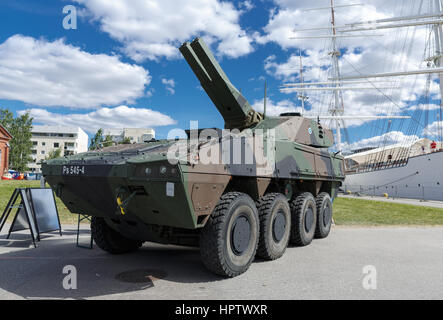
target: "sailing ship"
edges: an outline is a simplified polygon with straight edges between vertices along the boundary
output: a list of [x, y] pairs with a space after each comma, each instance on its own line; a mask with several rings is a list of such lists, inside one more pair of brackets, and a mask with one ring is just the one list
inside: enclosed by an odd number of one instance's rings
[[[443, 9], [441, 0], [425, 0], [415, 1], [408, 14], [376, 20], [347, 23], [341, 26], [336, 25], [336, 9], [361, 5], [355, 4], [334, 5], [334, 0], [330, 0], [330, 6], [319, 10], [328, 9], [331, 14], [331, 27], [299, 30], [297, 32], [327, 30], [327, 35], [297, 37], [293, 39], [330, 39], [332, 61], [328, 79], [323, 82], [305, 82], [303, 78], [303, 67], [301, 62], [299, 83], [286, 83], [280, 91], [288, 93], [297, 92], [304, 108], [307, 99], [306, 92], [313, 91], [333, 92], [327, 115], [319, 114], [306, 116], [318, 117], [322, 121], [330, 121], [336, 132], [336, 145], [337, 153], [342, 153], [346, 160], [347, 176], [343, 188], [345, 192], [364, 194], [374, 196], [387, 196], [428, 200], [443, 200], [443, 123], [441, 98], [443, 94]], [[385, 30], [404, 30], [397, 35], [403, 37], [403, 48], [393, 47], [408, 59], [412, 48], [417, 48], [417, 42], [423, 46], [423, 60], [413, 63], [407, 62], [402, 64], [407, 68], [386, 72], [365, 74], [352, 64], [353, 74], [342, 75], [342, 57], [347, 48], [339, 47], [340, 38], [381, 36], [378, 32]], [[375, 90], [374, 96], [379, 94], [384, 102], [380, 104], [384, 110], [375, 112], [374, 116], [346, 116], [343, 94], [348, 90]], [[349, 120], [369, 121], [371, 132], [379, 134], [372, 144], [365, 146], [342, 141], [343, 132], [348, 139], [349, 134], [346, 124]], [[424, 84], [422, 93], [416, 93], [415, 106], [407, 103], [399, 105], [398, 100], [393, 98], [396, 90], [404, 90], [406, 85], [410, 85], [412, 91], [417, 92], [418, 83]], [[431, 90], [435, 86], [439, 88], [439, 97]], [[402, 138], [394, 141], [390, 138], [396, 135]], [[405, 0], [396, 1], [400, 7]], [[418, 64], [419, 68], [410, 68]], [[426, 38], [420, 38], [425, 33]]]

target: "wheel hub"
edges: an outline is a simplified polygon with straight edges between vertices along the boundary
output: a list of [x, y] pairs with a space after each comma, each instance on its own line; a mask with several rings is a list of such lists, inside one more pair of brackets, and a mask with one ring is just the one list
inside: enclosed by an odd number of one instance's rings
[[237, 217], [233, 224], [231, 236], [231, 245], [233, 252], [237, 255], [242, 255], [248, 247], [249, 245], [251, 233], [251, 226], [249, 221], [247, 217], [242, 215]]
[[274, 219], [273, 224], [273, 229], [272, 227], [274, 241], [278, 242], [277, 243], [281, 241], [284, 236], [286, 227], [286, 221], [284, 213], [282, 211], [278, 211]]
[[314, 218], [314, 212], [310, 206], [306, 211], [305, 216], [305, 229], [308, 234], [311, 230], [313, 226]]

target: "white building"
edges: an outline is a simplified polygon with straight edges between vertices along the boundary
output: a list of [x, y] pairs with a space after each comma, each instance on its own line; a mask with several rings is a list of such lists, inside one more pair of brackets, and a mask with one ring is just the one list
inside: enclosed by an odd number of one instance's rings
[[148, 128], [126, 128], [122, 129], [103, 129], [103, 137], [110, 136], [115, 143], [123, 142], [126, 138], [132, 143], [140, 143], [147, 142], [155, 138], [155, 130]]
[[50, 152], [61, 148], [61, 156], [71, 155], [88, 151], [88, 143], [89, 137], [81, 128], [77, 127], [47, 126], [34, 125], [32, 131], [32, 135], [31, 140], [33, 144], [32, 154], [33, 162], [28, 164], [29, 169], [34, 172], [40, 172], [41, 170], [40, 162], [46, 159]]

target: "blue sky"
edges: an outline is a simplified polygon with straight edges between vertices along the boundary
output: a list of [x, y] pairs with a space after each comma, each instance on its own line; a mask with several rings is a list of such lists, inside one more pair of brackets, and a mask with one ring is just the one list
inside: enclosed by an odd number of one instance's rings
[[[285, 81], [298, 81], [298, 57], [301, 47], [306, 61], [308, 81], [321, 80], [321, 76], [313, 76], [314, 72], [327, 71], [329, 62], [324, 44], [314, 45], [311, 40], [303, 42], [291, 40], [293, 29], [301, 25], [308, 27], [328, 24], [329, 14], [308, 16], [300, 9], [324, 4], [326, 0], [308, 1], [271, 0], [247, 1], [191, 0], [187, 1], [157, 0], [116, 1], [94, 0], [31, 0], [9, 1], [1, 0], [0, 7], [0, 106], [12, 110], [18, 114], [30, 109], [36, 124], [80, 125], [90, 135], [99, 127], [155, 127], [158, 139], [166, 137], [169, 130], [176, 128], [188, 129], [190, 120], [198, 120], [201, 127], [223, 127], [223, 119], [201, 88], [197, 79], [177, 50], [181, 42], [201, 36], [209, 43], [231, 81], [257, 109], [262, 106], [264, 79], [268, 80], [270, 112], [274, 114], [287, 111], [296, 111], [299, 104], [295, 94], [280, 93], [279, 88]], [[362, 114], [366, 115], [383, 114], [389, 107], [370, 95], [346, 97], [345, 102], [353, 105], [349, 115]], [[356, 121], [350, 123], [350, 143], [385, 133], [375, 128], [384, 124], [380, 122], [364, 123]], [[347, 58], [359, 63], [377, 45], [362, 45], [352, 42], [344, 45], [343, 53], [348, 52]], [[399, 5], [387, 5], [385, 1], [375, 0], [362, 14], [376, 17], [393, 15]], [[75, 5], [78, 17], [76, 30], [64, 30], [62, 23], [66, 15], [62, 11], [66, 5]], [[307, 106], [314, 113], [326, 113], [329, 99], [313, 97], [317, 105]], [[405, 108], [420, 104], [420, 97], [398, 99], [402, 109], [395, 113], [406, 114]], [[397, 132], [392, 141], [404, 138]], [[357, 18], [354, 13], [342, 18]], [[378, 107], [370, 106], [377, 101]]]

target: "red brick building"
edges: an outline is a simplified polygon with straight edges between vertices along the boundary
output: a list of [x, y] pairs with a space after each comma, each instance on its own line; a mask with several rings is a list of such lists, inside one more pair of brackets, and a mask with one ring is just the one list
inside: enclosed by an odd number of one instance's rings
[[4, 172], [8, 170], [9, 152], [9, 141], [10, 141], [12, 137], [8, 131], [1, 125], [0, 126], [0, 178], [4, 173]]

